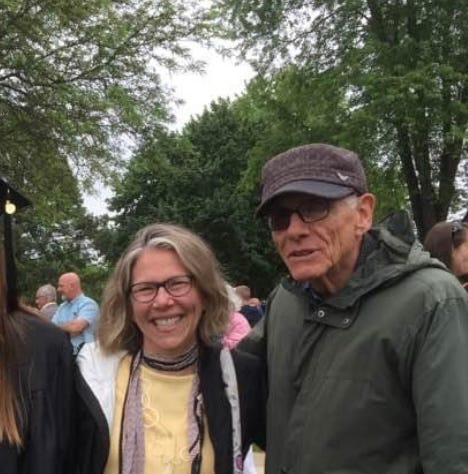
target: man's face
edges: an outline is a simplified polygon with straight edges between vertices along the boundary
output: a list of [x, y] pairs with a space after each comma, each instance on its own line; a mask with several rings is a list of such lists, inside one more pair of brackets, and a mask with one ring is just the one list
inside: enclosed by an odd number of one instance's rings
[[47, 297], [38, 293], [36, 293], [35, 302], [38, 309], [41, 309], [47, 302]]
[[[323, 293], [332, 293], [338, 290], [343, 285], [353, 272], [363, 235], [371, 226], [374, 203], [373, 195], [351, 196], [338, 200], [328, 200], [324, 201], [320, 198], [300, 193], [292, 193], [280, 196], [274, 201], [269, 213], [270, 221], [274, 223], [272, 216], [288, 215], [287, 210], [302, 209], [304, 215], [310, 215], [321, 219], [314, 222], [304, 222], [296, 211], [291, 214], [289, 220], [289, 224], [286, 228], [277, 230], [273, 226], [272, 237], [278, 251], [293, 278], [298, 281], [311, 283], [314, 288]], [[283, 220], [283, 226], [287, 224], [287, 219]]]
[[59, 278], [57, 287], [57, 291], [67, 300], [72, 300], [76, 295], [75, 296], [76, 291], [75, 286], [71, 280], [65, 276], [63, 276]]

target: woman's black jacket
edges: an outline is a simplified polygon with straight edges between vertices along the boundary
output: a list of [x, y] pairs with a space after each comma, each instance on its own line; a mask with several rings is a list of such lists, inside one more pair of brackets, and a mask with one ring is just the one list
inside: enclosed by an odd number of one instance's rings
[[15, 343], [19, 351], [19, 359], [13, 368], [17, 375], [18, 393], [22, 415], [23, 448], [18, 449], [5, 441], [0, 444], [0, 474], [63, 474], [71, 472], [71, 427], [73, 376], [73, 361], [71, 345], [65, 333], [50, 323], [42, 321], [36, 316], [17, 311], [12, 315], [17, 319], [18, 332]]

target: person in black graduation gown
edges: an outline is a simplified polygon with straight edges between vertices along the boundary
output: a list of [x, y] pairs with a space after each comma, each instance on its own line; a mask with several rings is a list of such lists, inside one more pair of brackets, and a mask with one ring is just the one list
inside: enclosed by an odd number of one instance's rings
[[5, 474], [65, 474], [70, 472], [72, 451], [71, 432], [71, 416], [73, 412], [73, 360], [70, 342], [62, 331], [50, 323], [43, 320], [18, 303], [16, 288], [16, 271], [12, 248], [11, 218], [5, 204], [12, 200], [16, 206], [9, 213], [14, 213], [16, 208], [30, 204], [27, 200], [11, 189], [4, 180], [0, 180], [0, 215], [5, 209], [4, 222], [4, 251], [0, 247], [0, 473]]

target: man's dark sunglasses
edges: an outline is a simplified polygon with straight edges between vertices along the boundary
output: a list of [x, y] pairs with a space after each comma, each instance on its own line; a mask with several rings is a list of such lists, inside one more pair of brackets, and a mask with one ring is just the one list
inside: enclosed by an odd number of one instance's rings
[[294, 208], [289, 208], [278, 206], [274, 206], [269, 212], [267, 217], [269, 226], [272, 231], [278, 231], [285, 230], [289, 227], [291, 215], [295, 212], [303, 222], [310, 223], [322, 220], [328, 216], [331, 205], [335, 201], [321, 198], [311, 198], [303, 201], [297, 206]]

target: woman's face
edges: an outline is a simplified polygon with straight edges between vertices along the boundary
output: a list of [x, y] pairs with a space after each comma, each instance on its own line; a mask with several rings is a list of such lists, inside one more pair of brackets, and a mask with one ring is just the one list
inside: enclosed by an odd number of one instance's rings
[[[187, 293], [182, 296], [171, 296], [164, 287], [159, 287], [155, 298], [149, 303], [137, 302], [134, 296], [130, 296], [133, 312], [134, 321], [143, 335], [143, 350], [146, 355], [176, 356], [186, 352], [197, 339], [197, 328], [203, 312], [203, 302], [199, 291], [193, 283]], [[189, 275], [175, 251], [161, 248], [148, 248], [143, 251], [135, 262], [132, 272], [132, 285], [143, 283], [160, 284], [174, 278]]]
[[459, 276], [463, 275], [468, 274], [468, 240], [466, 240], [453, 250], [452, 255], [451, 265], [451, 269], [455, 276]]

